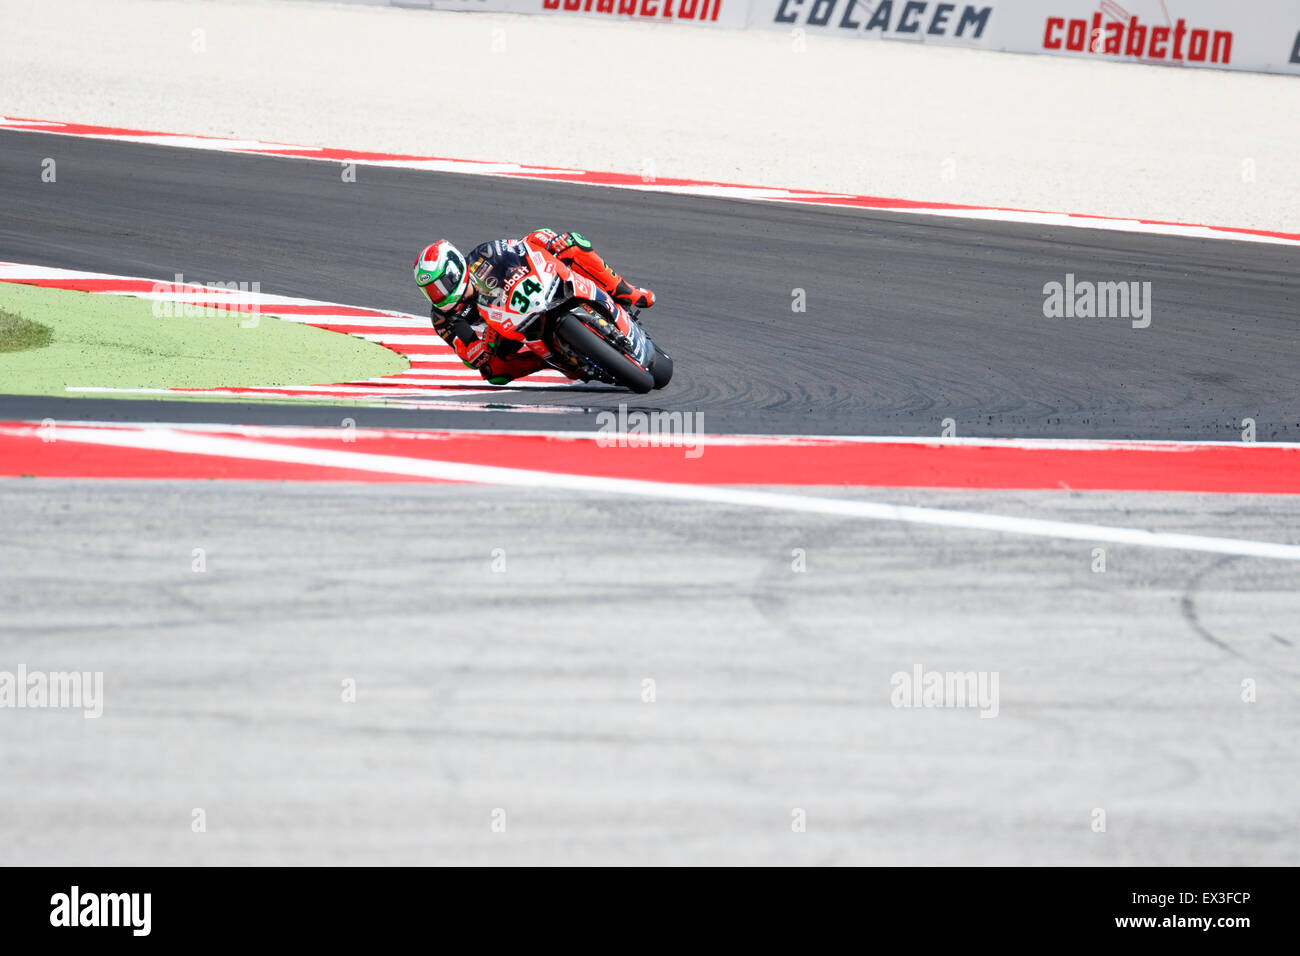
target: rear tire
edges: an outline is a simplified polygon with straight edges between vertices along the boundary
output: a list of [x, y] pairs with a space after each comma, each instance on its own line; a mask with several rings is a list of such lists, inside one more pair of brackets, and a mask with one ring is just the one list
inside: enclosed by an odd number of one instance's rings
[[[573, 314], [559, 317], [555, 327], [554, 335], [565, 343], [575, 354], [584, 358], [614, 380], [619, 385], [640, 394], [648, 393], [656, 387], [656, 376], [635, 363], [631, 358], [608, 342]], [[671, 362], [668, 370], [671, 376]]]
[[655, 389], [662, 389], [670, 382], [673, 372], [673, 359], [656, 346], [654, 346], [654, 357], [651, 362], [650, 369], [653, 376]]

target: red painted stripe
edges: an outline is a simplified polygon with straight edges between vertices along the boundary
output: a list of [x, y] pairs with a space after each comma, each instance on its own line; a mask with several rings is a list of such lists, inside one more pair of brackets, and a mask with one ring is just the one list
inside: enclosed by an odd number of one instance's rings
[[342, 162], [374, 162], [411, 161], [420, 162], [429, 161], [431, 157], [406, 154], [399, 154], [332, 148], [287, 147], [283, 148], [248, 150], [241, 151], [254, 152], [263, 155], [271, 155], [301, 158], [327, 159]]
[[351, 335], [417, 335], [426, 336], [433, 340], [430, 344], [446, 344], [432, 329], [426, 329], [418, 327], [386, 326], [363, 326], [343, 324], [313, 322], [304, 323], [313, 327]]
[[384, 342], [383, 345], [390, 350], [403, 354], [427, 354], [430, 350], [432, 344], [435, 348], [442, 344], [442, 340], [435, 335], [430, 343], [402, 344]]
[[260, 306], [264, 313], [276, 315], [319, 315], [329, 317], [352, 316], [378, 318], [393, 318], [390, 314], [379, 310], [326, 303], [308, 304], [283, 304], [265, 303]]
[[379, 474], [373, 472], [324, 469], [314, 466], [208, 456], [181, 455], [162, 451], [102, 447], [71, 442], [43, 442], [38, 439], [0, 435], [0, 477], [209, 480], [330, 481], [355, 481], [388, 483], [413, 481], [437, 483], [432, 480]]
[[[698, 458], [687, 457], [687, 449], [676, 447], [602, 447], [594, 441], [541, 435], [357, 430], [345, 444], [336, 430], [311, 438], [288, 438], [285, 431], [272, 429], [253, 440], [269, 443], [565, 473], [709, 485], [746, 485], [908, 487], [1027, 490], [1044, 489], [1300, 494], [1300, 446], [1190, 445], [1046, 448], [821, 440], [704, 446]], [[203, 456], [145, 453], [65, 442], [42, 443], [34, 431], [20, 438], [0, 436], [0, 475], [37, 474], [65, 477], [248, 477], [244, 469], [222, 463], [220, 475]], [[269, 465], [256, 467], [254, 476], [296, 480], [407, 480], [309, 468]], [[236, 431], [215, 433], [244, 438]]]
[[66, 135], [95, 136], [126, 136], [181, 137], [219, 141], [224, 137], [199, 136], [157, 131], [147, 131], [117, 127], [38, 120], [29, 118], [9, 117], [24, 123], [40, 123], [46, 128], [38, 131], [45, 132], [55, 132]]
[[[190, 394], [215, 393], [270, 395], [293, 397], [328, 397], [348, 400], [361, 399], [367, 397], [362, 392], [340, 391], [340, 385], [352, 386], [347, 383], [331, 383], [317, 386], [299, 386], [292, 389], [284, 387], [268, 386], [247, 387], [227, 386], [212, 388], [174, 388], [170, 391]], [[366, 388], [374, 384], [376, 393], [380, 393], [382, 382], [366, 383]]]
[[[343, 383], [350, 387], [371, 388], [378, 392], [384, 390], [415, 390], [445, 387], [444, 384], [437, 384], [415, 380], [400, 380], [388, 379], [373, 381], [361, 380]], [[465, 378], [465, 385], [477, 385], [481, 383], [473, 379]]]
[[[698, 458], [688, 458], [683, 447], [603, 447], [593, 441], [538, 436], [445, 434], [432, 441], [377, 432], [364, 432], [351, 450], [555, 472], [715, 485], [821, 485], [1029, 490], [1042, 489], [1168, 491], [1300, 494], [1300, 447], [1203, 446], [1119, 447], [1102, 449], [822, 441], [798, 444], [707, 445]], [[338, 437], [294, 441], [290, 444], [337, 449]]]
[[183, 286], [174, 290], [169, 283], [135, 279], [116, 279], [56, 277], [54, 278], [14, 278], [2, 280], [10, 283], [87, 292], [152, 292], [155, 286], [167, 286], [167, 291], [177, 291], [188, 293], [201, 293], [205, 291], [202, 287]]
[[[330, 385], [300, 387], [294, 390], [275, 387], [225, 387], [206, 389], [189, 389], [175, 388], [170, 390], [182, 394], [244, 394], [254, 396], [270, 396], [301, 399], [315, 399], [326, 398], [347, 401], [365, 401], [372, 397], [391, 397], [384, 394], [385, 389], [390, 387], [385, 381], [352, 384], [345, 383], [349, 389], [359, 387], [374, 388], [369, 394], [358, 391], [340, 391], [338, 382]], [[466, 380], [464, 384], [392, 383], [401, 389], [413, 392], [427, 390], [463, 390], [467, 389], [496, 390], [500, 388], [472, 380]]]

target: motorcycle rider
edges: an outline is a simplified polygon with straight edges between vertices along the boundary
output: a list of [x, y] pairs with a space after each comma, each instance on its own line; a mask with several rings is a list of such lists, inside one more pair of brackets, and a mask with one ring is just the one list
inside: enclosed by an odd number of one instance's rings
[[596, 283], [624, 308], [651, 308], [656, 300], [651, 290], [634, 287], [614, 271], [595, 250], [587, 239], [576, 231], [560, 234], [545, 228], [533, 231], [520, 240], [503, 239], [486, 242], [475, 248], [466, 259], [450, 241], [441, 240], [423, 248], [414, 265], [415, 280], [431, 303], [432, 326], [468, 367], [475, 368], [490, 384], [504, 384], [545, 367], [545, 361], [531, 352], [518, 353], [519, 343], [503, 337], [487, 326], [478, 311], [480, 290], [472, 279], [502, 254], [526, 252], [528, 248], [545, 251]]

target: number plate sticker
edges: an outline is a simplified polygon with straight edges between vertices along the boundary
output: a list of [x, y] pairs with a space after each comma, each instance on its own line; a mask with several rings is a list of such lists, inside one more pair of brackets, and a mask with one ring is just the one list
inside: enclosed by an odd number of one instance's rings
[[545, 290], [545, 285], [534, 276], [530, 274], [522, 278], [511, 290], [508, 297], [508, 305], [514, 311], [520, 314], [527, 314], [540, 308], [542, 294]]

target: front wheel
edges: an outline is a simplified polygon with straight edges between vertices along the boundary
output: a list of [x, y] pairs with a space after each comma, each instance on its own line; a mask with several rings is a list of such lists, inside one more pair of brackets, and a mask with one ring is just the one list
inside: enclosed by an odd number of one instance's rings
[[560, 316], [553, 333], [580, 360], [602, 373], [605, 380], [642, 394], [647, 393], [656, 387], [655, 375], [635, 362], [632, 358], [612, 345], [574, 314]]

